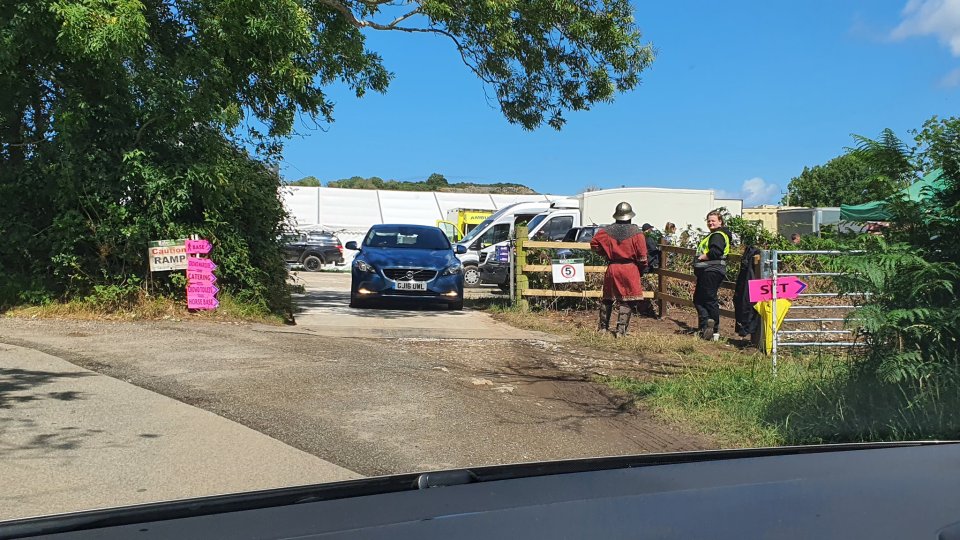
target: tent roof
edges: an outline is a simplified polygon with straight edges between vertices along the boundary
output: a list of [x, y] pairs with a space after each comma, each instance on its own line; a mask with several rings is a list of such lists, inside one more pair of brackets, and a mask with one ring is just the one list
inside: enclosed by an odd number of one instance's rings
[[[873, 201], [857, 205], [841, 205], [841, 221], [859, 222], [888, 220], [891, 216], [886, 209], [886, 201]], [[919, 202], [929, 196], [928, 188], [937, 191], [943, 190], [945, 186], [942, 169], [935, 169], [913, 184], [901, 191], [900, 195], [910, 200]]]

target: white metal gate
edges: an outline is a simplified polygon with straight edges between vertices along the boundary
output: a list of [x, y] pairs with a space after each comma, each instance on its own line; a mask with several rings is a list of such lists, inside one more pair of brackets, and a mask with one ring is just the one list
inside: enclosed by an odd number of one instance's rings
[[[838, 272], [793, 272], [781, 267], [793, 257], [805, 257], [817, 259], [855, 254], [863, 252], [812, 250], [770, 250], [762, 252], [762, 278], [772, 279], [772, 313], [771, 328], [766, 330], [772, 333], [771, 351], [774, 374], [777, 368], [778, 352], [779, 347], [852, 347], [863, 345], [856, 340], [857, 331], [843, 327], [849, 312], [857, 307], [852, 300], [857, 297], [861, 297], [866, 293], [852, 293], [838, 290], [801, 292], [790, 308], [790, 316], [784, 318], [781, 327], [777, 328], [777, 303], [778, 279], [791, 276], [816, 278], [822, 283], [842, 275]], [[814, 301], [818, 298], [835, 299], [822, 304]]]

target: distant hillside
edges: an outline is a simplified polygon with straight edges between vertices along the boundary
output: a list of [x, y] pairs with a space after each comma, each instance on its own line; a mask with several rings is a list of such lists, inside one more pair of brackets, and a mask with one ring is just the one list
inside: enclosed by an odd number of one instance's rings
[[[408, 181], [384, 180], [378, 177], [365, 178], [356, 176], [351, 178], [327, 182], [327, 187], [354, 189], [373, 189], [407, 191], [432, 191], [466, 193], [524, 194], [539, 194], [525, 185], [514, 183], [498, 183], [484, 184], [468, 182], [449, 183], [443, 175], [435, 173], [423, 181]], [[306, 178], [290, 183], [290, 185], [319, 185], [314, 177], [304, 177]]]

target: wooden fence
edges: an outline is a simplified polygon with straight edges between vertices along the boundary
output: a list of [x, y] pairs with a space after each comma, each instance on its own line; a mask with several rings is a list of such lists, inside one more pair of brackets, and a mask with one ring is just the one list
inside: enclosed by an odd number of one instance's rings
[[[543, 265], [527, 264], [527, 249], [567, 249], [590, 250], [590, 243], [584, 243], [533, 241], [526, 239], [527, 233], [526, 227], [518, 227], [514, 263], [515, 286], [514, 290], [515, 302], [523, 308], [529, 307], [527, 297], [555, 297], [600, 298], [603, 292], [599, 290], [575, 291], [548, 289], [529, 289], [529, 278], [527, 274], [552, 272], [552, 265]], [[658, 303], [660, 316], [666, 316], [669, 303], [684, 306], [693, 307], [693, 301], [669, 294], [669, 280], [674, 279], [696, 284], [696, 278], [692, 272], [692, 267], [687, 266], [688, 272], [681, 272], [670, 268], [673, 259], [670, 255], [694, 257], [697, 250], [666, 245], [661, 245], [661, 267], [650, 272], [657, 277], [657, 291], [644, 291], [645, 298], [655, 299]], [[604, 273], [607, 266], [585, 266], [583, 270], [587, 273]], [[720, 289], [735, 290], [735, 283], [728, 280], [721, 283]], [[725, 317], [735, 318], [733, 310], [721, 309], [720, 314]], [[759, 276], [759, 255], [751, 262], [755, 268], [755, 275]], [[740, 254], [731, 254], [727, 259], [732, 263], [740, 261]]]

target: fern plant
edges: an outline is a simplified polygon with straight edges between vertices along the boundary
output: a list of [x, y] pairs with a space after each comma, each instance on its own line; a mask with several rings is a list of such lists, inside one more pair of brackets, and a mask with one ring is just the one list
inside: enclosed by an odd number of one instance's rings
[[[940, 191], [930, 191], [918, 202], [894, 195], [887, 200], [892, 226], [884, 238], [875, 238], [868, 243], [866, 255], [849, 257], [841, 261], [846, 271], [845, 286], [868, 294], [862, 306], [852, 314], [863, 328], [868, 346], [864, 364], [883, 382], [911, 386], [915, 392], [957, 391], [960, 380], [960, 307], [956, 295], [960, 287], [960, 204], [960, 177], [956, 173], [960, 159], [960, 119], [931, 120], [917, 136], [920, 147], [917, 162], [920, 166], [934, 166], [944, 170], [945, 187]], [[875, 165], [893, 171], [902, 167], [904, 154], [897, 141], [886, 137], [881, 142], [863, 140], [865, 159], [875, 158]], [[904, 173], [902, 179], [912, 174]]]

